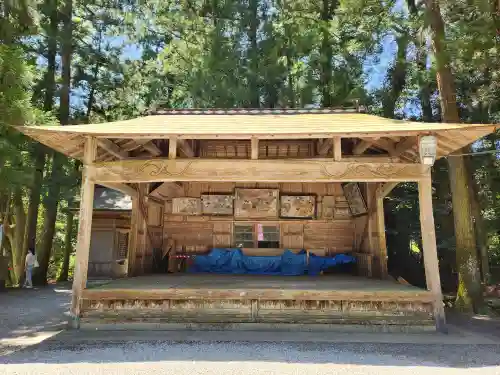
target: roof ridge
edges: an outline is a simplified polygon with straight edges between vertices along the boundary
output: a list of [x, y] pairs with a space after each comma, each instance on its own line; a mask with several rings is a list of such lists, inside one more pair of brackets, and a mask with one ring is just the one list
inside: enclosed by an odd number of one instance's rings
[[145, 113], [147, 115], [272, 115], [285, 114], [289, 115], [312, 114], [323, 114], [346, 113], [360, 113], [365, 112], [365, 108], [362, 106], [357, 106], [355, 107], [343, 107], [321, 108], [205, 108], [163, 109], [158, 109], [150, 110]]

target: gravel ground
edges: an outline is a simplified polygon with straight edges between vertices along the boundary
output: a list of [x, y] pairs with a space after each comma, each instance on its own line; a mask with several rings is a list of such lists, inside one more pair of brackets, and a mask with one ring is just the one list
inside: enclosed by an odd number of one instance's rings
[[333, 344], [253, 343], [184, 343], [154, 342], [137, 344], [89, 345], [60, 349], [39, 347], [34, 349], [28, 349], [0, 358], [0, 374], [52, 375], [63, 374], [97, 374], [116, 375], [143, 374], [207, 375], [244, 374], [277, 374], [281, 375], [338, 374], [360, 375], [395, 374], [420, 374], [431, 375], [464, 374], [474, 372], [483, 375], [500, 374], [500, 347], [495, 345], [468, 346], [412, 345]]
[[54, 330], [64, 325], [66, 318], [65, 313], [69, 310], [70, 304], [70, 295], [71, 291], [69, 285], [58, 285], [32, 289], [8, 289], [0, 294], [0, 339], [18, 337], [24, 335], [28, 335], [45, 330]]
[[[123, 375], [136, 374], [214, 375], [237, 374], [298, 374], [302, 375], [317, 374], [347, 374], [351, 375], [406, 374], [443, 375], [482, 371], [481, 375], [500, 374], [500, 345], [466, 345], [372, 344], [362, 343], [340, 344], [227, 342], [177, 342], [153, 341], [137, 343], [103, 342], [83, 345], [77, 343], [55, 344], [45, 343], [14, 351], [0, 357], [0, 375], [9, 374], [43, 375], [72, 374], [80, 375], [89, 374]], [[0, 340], [32, 335], [60, 328], [65, 324], [65, 312], [69, 309], [70, 293], [68, 288], [59, 286], [33, 290], [13, 290], [0, 294]]]

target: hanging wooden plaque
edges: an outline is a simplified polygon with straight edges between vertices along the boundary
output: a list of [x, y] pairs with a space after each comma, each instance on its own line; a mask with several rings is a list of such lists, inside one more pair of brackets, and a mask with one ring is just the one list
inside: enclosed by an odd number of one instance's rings
[[280, 196], [280, 216], [286, 218], [312, 218], [315, 216], [315, 212], [316, 200], [315, 196]]
[[235, 189], [234, 216], [237, 219], [271, 218], [278, 218], [278, 204], [279, 190], [275, 189]]
[[363, 215], [367, 213], [367, 207], [365, 201], [363, 197], [358, 182], [353, 182], [351, 183], [347, 183], [343, 185], [344, 194], [349, 206], [351, 212], [353, 216]]
[[202, 213], [205, 215], [233, 215], [233, 205], [234, 197], [231, 195], [201, 195]]
[[202, 212], [201, 207], [201, 199], [197, 198], [181, 197], [183, 198], [172, 198], [172, 213], [180, 215], [201, 215]]

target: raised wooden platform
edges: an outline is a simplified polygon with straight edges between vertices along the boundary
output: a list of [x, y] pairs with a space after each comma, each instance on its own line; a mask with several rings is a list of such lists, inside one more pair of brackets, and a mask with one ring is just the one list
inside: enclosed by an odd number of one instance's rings
[[432, 295], [428, 291], [387, 280], [380, 280], [349, 276], [290, 277], [245, 275], [173, 274], [171, 275], [147, 276], [116, 280], [84, 290], [82, 302], [82, 321], [95, 323], [126, 322], [143, 322], [166, 323], [176, 322], [213, 323], [291, 323], [310, 324], [324, 323], [404, 325], [433, 325]]

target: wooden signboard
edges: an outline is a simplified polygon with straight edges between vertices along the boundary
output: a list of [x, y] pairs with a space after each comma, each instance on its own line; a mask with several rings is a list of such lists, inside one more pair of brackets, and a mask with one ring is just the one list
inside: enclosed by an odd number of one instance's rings
[[280, 196], [280, 216], [286, 218], [312, 218], [315, 216], [315, 212], [316, 200], [315, 196]]
[[332, 195], [330, 196], [323, 196], [322, 201], [322, 207], [321, 214], [323, 219], [332, 219], [334, 218], [335, 206], [336, 197]]
[[358, 182], [352, 182], [344, 185], [343, 186], [344, 193], [350, 209], [353, 216], [363, 215], [367, 213], [367, 207], [365, 201], [363, 197]]
[[278, 204], [279, 190], [275, 189], [235, 189], [234, 216], [237, 219], [271, 218], [278, 218]]
[[196, 198], [181, 197], [183, 198], [172, 198], [172, 214], [189, 215], [201, 215], [202, 210], [201, 209], [201, 199]]
[[202, 213], [206, 215], [233, 215], [233, 205], [234, 197], [231, 195], [201, 195]]

